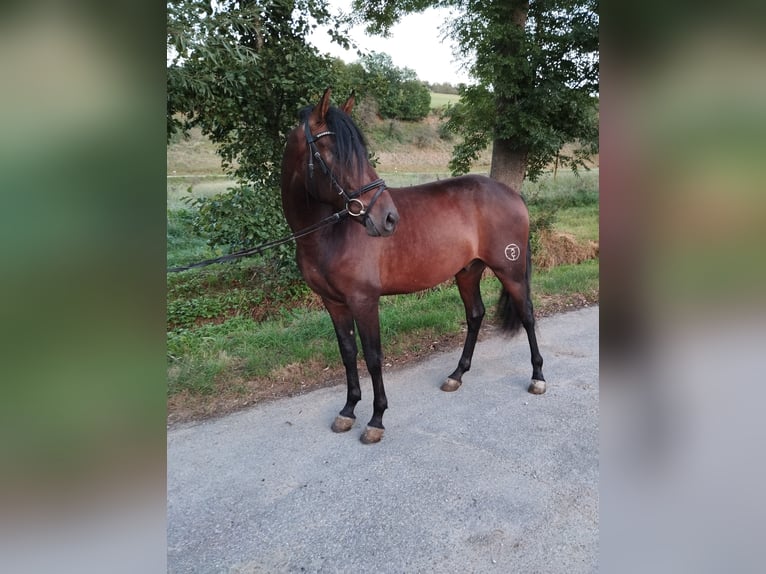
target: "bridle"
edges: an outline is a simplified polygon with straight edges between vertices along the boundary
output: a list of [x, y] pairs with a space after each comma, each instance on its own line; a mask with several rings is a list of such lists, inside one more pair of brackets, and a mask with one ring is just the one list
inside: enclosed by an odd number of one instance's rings
[[[309, 180], [313, 182], [314, 159], [316, 159], [324, 174], [330, 178], [332, 185], [345, 202], [345, 210], [351, 217], [362, 217], [361, 221], [365, 223], [369, 213], [380, 196], [387, 188], [383, 179], [377, 179], [365, 185], [351, 193], [347, 193], [339, 183], [319, 152], [315, 142], [325, 136], [336, 134], [331, 131], [324, 131], [314, 135], [310, 132], [308, 121], [304, 121], [304, 128], [307, 144], [309, 148], [309, 157], [308, 162]], [[364, 202], [359, 198], [366, 193], [375, 189], [377, 189], [366, 207]]]

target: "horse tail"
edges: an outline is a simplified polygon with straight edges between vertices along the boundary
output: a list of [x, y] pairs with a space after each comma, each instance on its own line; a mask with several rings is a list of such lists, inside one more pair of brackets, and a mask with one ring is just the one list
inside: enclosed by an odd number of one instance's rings
[[[505, 287], [502, 287], [497, 309], [501, 325], [503, 331], [510, 335], [514, 335], [521, 329], [522, 325], [521, 315], [517, 306], [513, 299]], [[525, 308], [529, 306], [530, 289], [532, 268], [530, 240], [528, 236], [526, 255], [526, 266], [523, 289], [524, 299], [523, 304]]]

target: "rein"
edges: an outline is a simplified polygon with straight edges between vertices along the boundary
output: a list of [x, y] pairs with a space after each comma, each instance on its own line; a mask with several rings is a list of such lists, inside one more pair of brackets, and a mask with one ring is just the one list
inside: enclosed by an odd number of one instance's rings
[[232, 260], [248, 256], [256, 255], [266, 250], [298, 239], [319, 230], [324, 227], [332, 225], [344, 219], [350, 213], [345, 209], [331, 215], [308, 227], [293, 233], [289, 236], [254, 247], [215, 258], [204, 260], [197, 263], [166, 269], [167, 273], [179, 272], [195, 268]]

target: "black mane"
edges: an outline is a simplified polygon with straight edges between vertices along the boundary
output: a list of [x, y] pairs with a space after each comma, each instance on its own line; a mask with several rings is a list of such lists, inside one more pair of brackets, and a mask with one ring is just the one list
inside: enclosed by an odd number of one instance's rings
[[[335, 156], [342, 167], [355, 173], [361, 173], [369, 162], [366, 139], [350, 116], [335, 106], [331, 106], [326, 114], [325, 121], [329, 131], [334, 132]], [[306, 122], [313, 106], [307, 106], [300, 111], [300, 122]]]

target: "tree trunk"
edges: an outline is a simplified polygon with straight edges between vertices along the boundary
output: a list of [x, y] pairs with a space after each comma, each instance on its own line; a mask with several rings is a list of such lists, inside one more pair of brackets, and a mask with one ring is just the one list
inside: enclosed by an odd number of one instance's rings
[[[520, 192], [526, 170], [528, 155], [528, 148], [521, 146], [512, 140], [507, 139], [495, 138], [493, 144], [490, 177], [503, 183]], [[521, 0], [507, 5], [511, 12], [511, 22], [515, 26], [523, 29], [526, 23], [529, 6], [529, 1]], [[505, 45], [498, 48], [507, 58], [513, 58], [518, 54], [519, 48], [514, 40]], [[506, 109], [515, 104], [499, 95], [496, 101], [497, 117], [502, 117]]]
[[491, 164], [490, 177], [507, 185], [520, 193], [526, 169], [528, 153], [526, 149], [519, 149], [512, 145], [512, 141], [506, 140], [496, 139], [493, 144]]

